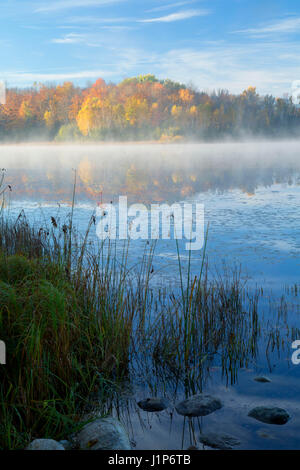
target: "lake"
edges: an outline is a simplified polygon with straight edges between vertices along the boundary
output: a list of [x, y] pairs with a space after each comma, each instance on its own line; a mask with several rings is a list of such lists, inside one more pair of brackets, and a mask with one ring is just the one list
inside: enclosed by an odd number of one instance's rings
[[[98, 206], [105, 203], [116, 205], [120, 196], [127, 195], [129, 203], [140, 203], [148, 207], [154, 203], [204, 204], [205, 227], [209, 229], [205, 255], [208, 262], [208, 274], [211, 278], [227, 275], [234, 270], [241, 271], [240, 277], [251, 292], [257, 287], [264, 291], [260, 306], [262, 316], [279, 328], [285, 338], [290, 338], [286, 330], [299, 327], [300, 247], [300, 141], [257, 141], [238, 143], [229, 142], [209, 144], [152, 144], [54, 145], [9, 145], [0, 147], [1, 167], [6, 169], [5, 182], [13, 187], [6, 197], [6, 213], [16, 219], [23, 209], [29, 221], [37, 226], [51, 225], [51, 217], [63, 221], [70, 212], [75, 170], [76, 174], [76, 200], [74, 212], [74, 224], [83, 235], [90, 218]], [[199, 431], [224, 432], [237, 436], [241, 442], [239, 448], [279, 449], [300, 448], [299, 426], [300, 422], [300, 367], [291, 362], [292, 349], [289, 343], [285, 347], [266, 351], [266, 345], [263, 338], [259, 341], [257, 357], [249, 359], [248, 367], [241, 367], [234, 383], [228, 384], [217, 361], [211, 365], [201, 386], [195, 387], [223, 398], [226, 406], [221, 410], [199, 420], [184, 420], [171, 408], [186, 392], [181, 386], [175, 387], [171, 381], [153, 383], [151, 366], [142, 368], [130, 390], [118, 396], [118, 406], [113, 405], [113, 413], [119, 413], [138, 449], [177, 449], [199, 444], [198, 439]], [[178, 258], [175, 240], [157, 240], [153, 262], [152, 288], [179, 289]], [[248, 417], [247, 413], [251, 407], [261, 404], [279, 406], [288, 410], [293, 418], [284, 426], [263, 424]], [[137, 408], [136, 400], [155, 394], [167, 395], [172, 405], [169, 410], [151, 415]], [[144, 240], [131, 240], [129, 262], [134, 266], [141, 261], [145, 244]], [[204, 254], [202, 249], [191, 253], [190, 274], [198, 276]], [[188, 273], [189, 253], [185, 249], [184, 240], [179, 240], [179, 248], [184, 276]], [[283, 295], [285, 299], [284, 318], [277, 324], [277, 312]], [[257, 375], [269, 375], [271, 383], [258, 383], [252, 379]], [[96, 226], [92, 226], [90, 242], [97, 243]]]

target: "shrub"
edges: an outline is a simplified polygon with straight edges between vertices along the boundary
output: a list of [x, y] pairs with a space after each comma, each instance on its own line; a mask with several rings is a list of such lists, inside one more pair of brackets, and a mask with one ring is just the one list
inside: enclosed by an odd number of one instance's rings
[[74, 123], [69, 123], [71, 124], [66, 124], [61, 126], [55, 138], [57, 142], [71, 141], [80, 139], [82, 136], [76, 124]]

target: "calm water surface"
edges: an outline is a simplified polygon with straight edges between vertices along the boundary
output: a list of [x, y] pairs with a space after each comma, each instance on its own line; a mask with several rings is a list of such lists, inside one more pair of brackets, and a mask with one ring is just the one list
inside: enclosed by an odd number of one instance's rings
[[[23, 208], [30, 222], [37, 226], [50, 225], [51, 215], [63, 221], [70, 211], [74, 173], [72, 169], [77, 169], [76, 205], [74, 215], [74, 224], [82, 234], [99, 202], [117, 203], [119, 195], [127, 195], [130, 202], [150, 203], [199, 202], [205, 205], [205, 225], [209, 224], [207, 255], [211, 277], [241, 265], [242, 276], [251, 290], [257, 286], [264, 288], [264, 299], [261, 304], [262, 312], [272, 319], [273, 312], [269, 302], [270, 297], [275, 311], [282, 295], [287, 297], [287, 317], [284, 328], [299, 327], [299, 297], [289, 288], [300, 285], [300, 141], [279, 142], [268, 142], [168, 145], [93, 145], [85, 146], [21, 145], [0, 147], [1, 167], [6, 168], [6, 180], [12, 187], [6, 211], [15, 219]], [[156, 395], [168, 395], [172, 406], [187, 393], [181, 386], [175, 389], [167, 379], [167, 388], [157, 380], [155, 388], [148, 374], [141, 373], [129, 394], [119, 397], [119, 407], [114, 406], [113, 413], [119, 413], [138, 449], [173, 449], [186, 448], [198, 442], [199, 430], [228, 433], [239, 438], [242, 448], [263, 449], [300, 448], [300, 367], [291, 363], [292, 352], [289, 343], [284, 351], [265, 354], [266, 346], [262, 341], [259, 346], [260, 354], [249, 362], [248, 368], [240, 370], [236, 383], [230, 386], [222, 376], [217, 363], [211, 368], [201, 388], [223, 399], [225, 407], [201, 420], [186, 421], [171, 408], [159, 414], [150, 414], [138, 409], [136, 399]], [[179, 285], [177, 252], [174, 240], [158, 240], [153, 263], [153, 285], [176, 289]], [[247, 416], [248, 410], [257, 405], [281, 406], [290, 412], [292, 418], [285, 426], [274, 426], [258, 422]], [[145, 241], [131, 241], [130, 263], [135, 264], [141, 260]], [[198, 275], [203, 255], [202, 251], [192, 253], [191, 270]], [[187, 271], [188, 254], [182, 240], [180, 247], [184, 273]], [[272, 382], [264, 384], [253, 381], [255, 375], [268, 375]], [[96, 235], [94, 227], [91, 233], [91, 242], [96, 243]]]

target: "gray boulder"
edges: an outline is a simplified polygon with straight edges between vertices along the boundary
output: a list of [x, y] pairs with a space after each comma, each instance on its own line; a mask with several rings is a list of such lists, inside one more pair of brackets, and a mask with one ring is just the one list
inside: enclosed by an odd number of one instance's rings
[[290, 418], [290, 416], [287, 411], [281, 408], [275, 407], [268, 407], [260, 406], [252, 409], [247, 415], [259, 421], [270, 424], [282, 425], [287, 423]]
[[111, 417], [98, 419], [84, 426], [77, 436], [77, 439], [80, 449], [87, 450], [131, 450], [130, 442], [127, 433], [119, 421]]
[[198, 394], [192, 396], [176, 405], [176, 411], [181, 415], [190, 417], [194, 417], [205, 416], [219, 409], [223, 406], [220, 400], [210, 395], [204, 394]]
[[150, 412], [157, 412], [165, 410], [169, 405], [168, 401], [166, 399], [162, 398], [147, 398], [138, 402], [138, 406], [145, 411]]
[[234, 437], [228, 435], [222, 434], [210, 433], [206, 433], [208, 434], [200, 434], [200, 435], [199, 439], [201, 443], [207, 446], [212, 448], [224, 450], [228, 450], [232, 449], [233, 446], [237, 446], [240, 445], [240, 441], [239, 441]]
[[26, 449], [27, 450], [37, 450], [41, 451], [43, 450], [47, 451], [52, 450], [65, 450], [63, 446], [58, 442], [54, 440], [50, 439], [36, 439], [30, 443]]

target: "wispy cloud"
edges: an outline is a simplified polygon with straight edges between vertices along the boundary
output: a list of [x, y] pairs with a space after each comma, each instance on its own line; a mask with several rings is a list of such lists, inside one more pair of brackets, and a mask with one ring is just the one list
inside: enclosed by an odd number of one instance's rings
[[291, 33], [300, 32], [300, 17], [294, 17], [292, 18], [284, 19], [280, 21], [271, 23], [255, 28], [251, 28], [242, 30], [234, 31], [236, 33], [243, 33], [253, 35], [265, 35], [277, 33]]
[[98, 47], [102, 46], [107, 42], [107, 38], [99, 33], [95, 34], [83, 33], [82, 34], [78, 33], [70, 33], [61, 38], [55, 38], [50, 41], [56, 44], [73, 45], [77, 44], [82, 46], [89, 47]]
[[48, 0], [48, 3], [46, 3], [42, 6], [36, 9], [35, 12], [52, 12], [64, 10], [69, 9], [84, 7], [98, 7], [125, 1], [126, 0], [70, 0], [52, 1], [52, 2]]
[[85, 38], [83, 35], [72, 33], [68, 34], [65, 37], [61, 38], [55, 38], [51, 40], [51, 42], [59, 44], [76, 44], [81, 43], [83, 42]]
[[110, 25], [108, 26], [102, 26], [101, 30], [102, 29], [108, 31], [114, 32], [129, 31], [135, 29], [135, 28], [131, 26], [115, 25]]
[[[152, 70], [162, 77], [169, 77], [180, 82], [186, 82], [187, 78], [202, 90], [225, 89], [238, 93], [250, 86], [257, 86], [259, 93], [271, 93], [276, 96], [280, 96], [284, 92], [289, 91], [292, 81], [300, 77], [300, 56], [296, 57], [299, 44], [288, 42], [274, 43], [270, 41], [262, 43], [258, 41], [249, 48], [249, 44], [221, 44], [217, 46], [209, 46], [196, 49], [174, 49], [160, 56]], [[295, 60], [288, 64], [281, 61], [280, 57], [288, 51], [295, 55]]]
[[167, 10], [171, 8], [174, 8], [182, 6], [193, 3], [195, 3], [195, 0], [186, 0], [188, 1], [183, 1], [169, 4], [157, 7], [155, 7], [149, 10], [146, 11], [148, 12], [154, 12]]
[[[36, 71], [2, 72], [2, 77], [12, 84], [30, 84], [35, 81], [49, 82], [61, 82], [67, 80], [73, 80], [82, 84], [84, 80], [100, 78], [117, 82], [123, 78], [143, 73], [154, 73], [160, 78], [169, 78], [184, 83], [191, 81], [201, 90], [226, 89], [230, 91], [239, 93], [250, 85], [257, 86], [259, 93], [271, 93], [276, 96], [290, 90], [292, 81], [300, 78], [300, 60], [297, 42], [283, 41], [279, 44], [272, 41], [258, 41], [252, 45], [250, 49], [248, 44], [211, 44], [203, 42], [198, 47], [181, 49], [177, 48], [161, 53], [148, 51], [143, 49], [123, 47], [119, 44], [112, 44], [110, 40], [110, 50], [105, 57], [101, 57], [101, 70], [87, 66], [75, 70], [57, 70], [40, 73]], [[293, 55], [294, 60], [287, 64], [284, 56], [288, 53]], [[86, 60], [86, 50], [83, 56]]]
[[65, 19], [65, 22], [73, 24], [105, 24], [110, 23], [108, 24], [122, 23], [126, 22], [135, 21], [135, 19], [124, 17], [113, 17], [107, 18], [95, 16], [74, 16]]
[[85, 70], [77, 72], [55, 73], [42, 73], [20, 72], [7, 72], [3, 74], [6, 80], [16, 83], [23, 83], [30, 84], [34, 82], [60, 82], [66, 80], [89, 79], [95, 79], [101, 77], [106, 78], [112, 75], [112, 71], [102, 70]]
[[[7, 79], [10, 84], [29, 85], [34, 81], [57, 81], [71, 80], [82, 85], [87, 81], [100, 77], [117, 82], [123, 78], [146, 73], [154, 73], [160, 78], [169, 78], [183, 82], [191, 81], [201, 89], [227, 88], [232, 92], [240, 92], [250, 85], [257, 86], [260, 93], [271, 93], [277, 96], [289, 89], [292, 81], [300, 78], [300, 66], [299, 43], [296, 36], [290, 36], [292, 32], [300, 32], [300, 13], [279, 18], [274, 18], [268, 23], [243, 24], [238, 35], [227, 35], [229, 24], [223, 29], [216, 31], [215, 18], [205, 17], [212, 12], [195, 6], [174, 8], [174, 4], [182, 3], [189, 0], [171, 0], [147, 2], [147, 7], [171, 7], [160, 13], [146, 13], [141, 17], [141, 8], [135, 10], [127, 8], [127, 3], [115, 3], [115, 5], [126, 7], [95, 11], [91, 9], [60, 10], [64, 8], [92, 5], [113, 5], [116, 0], [61, 0], [35, 1], [31, 0], [31, 4], [50, 12], [58, 10], [56, 15], [35, 15], [36, 22], [31, 26], [43, 28], [42, 33], [28, 31], [25, 35], [14, 35], [17, 41], [7, 55], [9, 59], [15, 52], [20, 70], [11, 69], [5, 74], [5, 67], [11, 67], [11, 61], [2, 64], [1, 78]], [[165, 41], [153, 37], [152, 27], [156, 24], [168, 28], [170, 33]], [[22, 39], [28, 35], [34, 42], [34, 48], [27, 57], [27, 42]], [[205, 25], [205, 31], [198, 27], [197, 20], [187, 20], [198, 16]], [[182, 25], [182, 34], [177, 36], [176, 24]], [[125, 31], [129, 26], [135, 29], [133, 33]], [[186, 23], [171, 23], [185, 19]], [[60, 30], [61, 26], [73, 29]], [[145, 2], [140, 2], [145, 11]], [[218, 15], [218, 11], [214, 9], [213, 13]], [[38, 52], [42, 57], [36, 59]], [[27, 3], [19, 0], [19, 4]], [[22, 24], [26, 22], [22, 16]]]
[[183, 11], [174, 13], [164, 16], [156, 18], [154, 18], [139, 20], [139, 22], [146, 23], [162, 22], [167, 23], [182, 20], [188, 19], [193, 17], [204, 16], [210, 14], [210, 10], [185, 10], [187, 11]]

